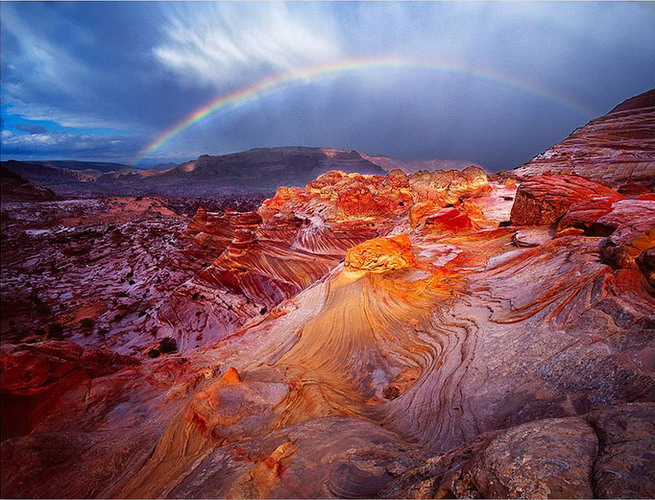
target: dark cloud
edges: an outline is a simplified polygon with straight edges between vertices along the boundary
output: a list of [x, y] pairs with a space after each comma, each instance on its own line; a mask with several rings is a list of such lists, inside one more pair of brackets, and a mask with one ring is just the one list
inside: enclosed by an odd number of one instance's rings
[[[257, 146], [314, 145], [341, 147], [408, 158], [468, 159], [492, 168], [508, 168], [530, 158], [590, 119], [604, 113], [620, 101], [655, 86], [655, 9], [652, 3], [606, 2], [293, 2], [289, 3], [175, 2], [0, 2], [3, 130], [12, 133], [14, 155], [57, 147], [58, 155], [110, 155], [127, 162], [146, 144], [216, 97], [280, 75], [316, 65], [383, 57], [432, 62], [443, 70], [404, 68], [343, 73], [318, 81], [305, 81], [227, 111], [188, 129], [151, 154], [152, 161], [179, 160], [205, 153], [224, 153]], [[23, 133], [45, 138], [39, 145]]]
[[23, 122], [16, 124], [15, 129], [26, 132], [30, 134], [44, 134], [47, 132], [47, 128], [45, 126], [41, 125]]
[[19, 159], [24, 158], [63, 158], [96, 160], [125, 158], [132, 154], [141, 144], [131, 137], [84, 134], [46, 133], [17, 134], [9, 130], [3, 130], [0, 136], [0, 141], [3, 157]]

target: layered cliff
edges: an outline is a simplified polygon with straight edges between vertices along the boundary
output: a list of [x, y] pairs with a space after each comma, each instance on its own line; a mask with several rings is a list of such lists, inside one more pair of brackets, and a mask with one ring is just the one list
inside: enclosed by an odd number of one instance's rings
[[616, 189], [634, 189], [633, 184], [652, 190], [655, 175], [655, 88], [627, 100], [605, 115], [593, 120], [586, 125], [577, 129], [568, 137], [513, 171], [514, 175], [521, 180], [546, 173], [567, 174], [575, 174]]

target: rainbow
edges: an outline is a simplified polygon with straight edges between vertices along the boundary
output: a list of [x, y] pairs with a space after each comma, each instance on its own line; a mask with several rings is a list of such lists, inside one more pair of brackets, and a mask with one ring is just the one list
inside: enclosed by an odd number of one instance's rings
[[254, 101], [268, 97], [295, 85], [312, 83], [339, 74], [375, 69], [423, 69], [463, 74], [513, 87], [533, 95], [544, 98], [575, 111], [586, 118], [593, 117], [594, 112], [571, 100], [558, 95], [548, 90], [491, 70], [478, 70], [452, 63], [439, 63], [391, 58], [375, 58], [373, 59], [353, 59], [320, 65], [267, 78], [252, 85], [220, 96], [190, 114], [157, 137], [136, 155], [135, 163], [157, 150], [174, 137], [190, 127], [216, 114], [228, 109], [233, 109]]

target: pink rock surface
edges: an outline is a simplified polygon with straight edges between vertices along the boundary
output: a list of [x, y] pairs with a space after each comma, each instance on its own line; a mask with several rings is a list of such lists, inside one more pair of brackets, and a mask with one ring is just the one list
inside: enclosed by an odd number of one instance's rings
[[655, 88], [640, 95], [627, 100], [615, 108], [609, 113], [593, 120], [586, 125], [577, 129], [568, 137], [512, 172], [519, 181], [548, 173], [557, 174], [578, 175], [616, 189], [626, 184], [639, 185], [653, 190], [655, 178]]
[[578, 176], [548, 174], [531, 178], [520, 183], [516, 195], [516, 199], [511, 211], [511, 222], [515, 225], [548, 225], [557, 222], [567, 211], [571, 205], [583, 202], [593, 201], [610, 203], [624, 198], [623, 196], [611, 189]]

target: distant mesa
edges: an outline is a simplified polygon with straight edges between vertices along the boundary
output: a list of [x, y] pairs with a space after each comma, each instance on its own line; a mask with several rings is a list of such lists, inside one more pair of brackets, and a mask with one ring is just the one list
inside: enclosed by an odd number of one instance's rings
[[48, 161], [30, 161], [29, 163], [36, 165], [42, 165], [80, 171], [94, 171], [102, 173], [112, 172], [124, 169], [132, 169], [132, 165], [118, 163], [106, 162], [95, 162], [68, 160], [52, 160]]
[[305, 147], [279, 147], [275, 148], [259, 148], [221, 156], [203, 155], [194, 160], [179, 164], [171, 163], [161, 163], [147, 169], [137, 169], [125, 164], [69, 161], [56, 161], [4, 162], [8, 169], [22, 176], [29, 181], [52, 190], [60, 195], [125, 195], [182, 196], [195, 197], [224, 195], [231, 190], [272, 193], [278, 186], [301, 187], [330, 171], [371, 175], [382, 175], [393, 170], [400, 170], [408, 174], [420, 171], [449, 170], [464, 170], [473, 164], [467, 162], [440, 160], [411, 161], [379, 156], [370, 156], [362, 153], [331, 148]]
[[399, 159], [391, 157], [378, 155], [378, 156], [362, 154], [365, 159], [379, 166], [386, 171], [390, 172], [396, 169], [400, 170], [407, 174], [423, 171], [427, 171], [432, 172], [438, 170], [456, 170], [460, 171], [472, 166], [482, 168], [482, 166], [474, 162], [458, 160], [433, 159], [421, 160], [409, 160]]
[[92, 169], [76, 170], [55, 166], [49, 163], [43, 163], [23, 162], [11, 160], [10, 161], [2, 162], [2, 166], [8, 170], [37, 185], [50, 189], [59, 194], [68, 194], [66, 186], [76, 186], [75, 192], [81, 193], [87, 188], [87, 184], [94, 181], [101, 173]]
[[276, 189], [279, 185], [294, 186], [303, 186], [320, 175], [331, 170], [339, 170], [347, 173], [374, 174], [380, 175], [385, 173], [379, 166], [368, 161], [359, 152], [325, 148], [299, 147], [281, 147], [279, 148], [261, 148], [220, 156], [202, 155], [198, 159], [181, 164], [176, 168], [152, 179], [152, 182], [161, 185], [168, 183], [206, 181], [239, 187], [250, 187], [255, 186]]

